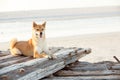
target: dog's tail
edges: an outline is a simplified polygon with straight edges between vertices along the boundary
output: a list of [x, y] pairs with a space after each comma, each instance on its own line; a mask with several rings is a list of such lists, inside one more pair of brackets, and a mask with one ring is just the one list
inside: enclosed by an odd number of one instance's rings
[[14, 48], [14, 47], [17, 42], [17, 38], [13, 38], [10, 42], [10, 49]]

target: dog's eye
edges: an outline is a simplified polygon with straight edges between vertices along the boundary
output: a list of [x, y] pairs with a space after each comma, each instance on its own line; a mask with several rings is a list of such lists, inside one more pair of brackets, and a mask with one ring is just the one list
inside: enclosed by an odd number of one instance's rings
[[38, 35], [37, 32], [36, 35]]
[[36, 31], [39, 31], [39, 29], [36, 29]]
[[44, 30], [43, 28], [42, 31]]

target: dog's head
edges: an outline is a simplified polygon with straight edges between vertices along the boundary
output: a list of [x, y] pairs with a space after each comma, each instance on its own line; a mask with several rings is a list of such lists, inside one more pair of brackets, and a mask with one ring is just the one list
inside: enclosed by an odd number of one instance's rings
[[34, 21], [33, 23], [33, 33], [35, 37], [40, 38], [44, 38], [45, 36], [45, 30], [46, 22], [45, 22], [42, 24], [36, 24]]

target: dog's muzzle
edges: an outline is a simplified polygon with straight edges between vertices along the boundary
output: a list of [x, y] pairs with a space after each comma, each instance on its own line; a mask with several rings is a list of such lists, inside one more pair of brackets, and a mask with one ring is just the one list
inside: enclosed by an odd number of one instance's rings
[[42, 34], [44, 33], [40, 32], [40, 38], [42, 38]]

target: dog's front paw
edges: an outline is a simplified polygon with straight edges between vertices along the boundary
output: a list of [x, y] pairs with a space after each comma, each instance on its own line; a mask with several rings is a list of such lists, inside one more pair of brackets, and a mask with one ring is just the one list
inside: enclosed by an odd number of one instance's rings
[[49, 59], [53, 58], [49, 55], [46, 57]]
[[49, 55], [48, 58], [52, 60], [57, 58], [57, 56], [53, 55]]
[[53, 55], [52, 56], [53, 59], [57, 59], [57, 56]]

